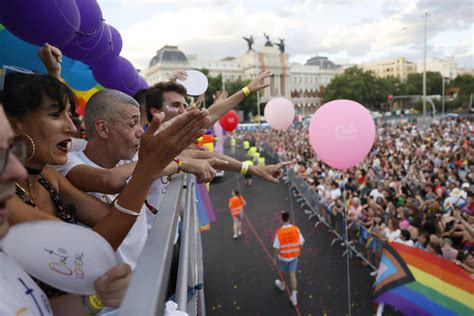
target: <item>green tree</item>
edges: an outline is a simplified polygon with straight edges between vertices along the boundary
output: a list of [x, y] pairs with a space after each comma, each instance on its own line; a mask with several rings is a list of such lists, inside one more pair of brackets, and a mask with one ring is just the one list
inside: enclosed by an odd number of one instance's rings
[[[205, 103], [207, 108], [213, 104], [214, 100], [213, 101], [214, 96], [218, 91], [222, 91], [223, 87], [223, 82], [221, 73], [217, 77], [209, 76], [209, 70], [204, 68], [199, 70], [204, 73], [208, 78], [209, 85], [207, 90], [205, 94]], [[257, 100], [256, 93], [251, 93], [249, 96], [244, 98], [235, 109], [236, 111], [240, 110], [244, 112], [244, 118], [248, 121], [250, 113], [257, 115]], [[244, 80], [239, 79], [232, 81], [225, 81], [225, 88], [229, 96], [230, 96], [249, 84], [251, 80]], [[263, 113], [263, 106], [260, 112]]]
[[386, 84], [382, 81], [375, 77], [373, 73], [357, 67], [352, 67], [345, 70], [342, 74], [335, 77], [328, 85], [325, 90], [324, 99], [325, 102], [337, 99], [350, 99], [358, 102], [371, 109], [379, 109], [381, 104], [385, 101], [387, 97]]
[[[413, 74], [409, 74], [405, 82], [404, 81], [405, 87], [405, 93], [408, 95], [423, 95], [423, 77], [422, 73], [415, 73]], [[429, 72], [429, 70], [426, 74], [426, 90], [427, 88], [426, 95], [442, 95], [442, 75], [438, 72]]]
[[468, 106], [468, 105], [470, 101], [470, 96], [474, 91], [474, 76], [466, 74], [464, 75], [460, 75], [455, 78], [450, 85], [453, 89], [457, 91], [457, 96], [459, 100], [459, 105], [462, 106]]
[[[256, 91], [243, 99], [235, 110], [240, 110], [244, 112], [244, 119], [249, 120], [250, 113], [255, 116], [257, 113], [257, 100]], [[226, 81], [225, 86], [226, 84], [226, 89], [229, 94], [229, 96], [237, 92], [250, 83], [250, 80], [244, 80], [238, 79], [233, 81]], [[261, 107], [261, 113], [263, 113], [263, 107]]]

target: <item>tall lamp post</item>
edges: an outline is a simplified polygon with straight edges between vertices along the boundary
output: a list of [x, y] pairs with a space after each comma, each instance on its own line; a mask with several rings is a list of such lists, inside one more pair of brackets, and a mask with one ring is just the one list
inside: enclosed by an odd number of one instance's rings
[[442, 101], [441, 99], [442, 103], [442, 117], [444, 117], [445, 111], [445, 78], [446, 77], [442, 76]]
[[423, 118], [427, 117], [426, 116], [426, 61], [427, 41], [427, 23], [428, 11], [424, 11], [424, 48], [423, 69]]
[[258, 124], [262, 123], [261, 122], [260, 115], [260, 91], [257, 91], [257, 113], [258, 111], [257, 116]]

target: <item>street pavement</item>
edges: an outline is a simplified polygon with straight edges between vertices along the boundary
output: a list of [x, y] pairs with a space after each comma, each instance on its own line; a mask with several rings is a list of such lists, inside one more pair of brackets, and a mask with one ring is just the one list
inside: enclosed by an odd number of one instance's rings
[[[216, 210], [217, 221], [211, 225], [211, 231], [202, 233], [204, 258], [206, 309], [208, 315], [316, 315], [338, 316], [348, 315], [348, 302], [346, 258], [341, 256], [344, 249], [339, 243], [331, 244], [333, 236], [323, 224], [314, 229], [315, 219], [309, 220], [294, 198], [289, 199], [289, 186], [281, 180], [279, 184], [272, 184], [254, 177], [251, 189], [244, 185], [244, 178], [236, 173], [226, 172], [225, 176], [211, 183], [211, 199]], [[273, 282], [278, 276], [274, 261], [274, 251], [272, 247], [275, 230], [281, 225], [280, 214], [282, 210], [292, 211], [292, 218], [306, 239], [299, 262], [298, 273], [298, 308], [294, 308], [289, 301], [289, 293], [277, 290]], [[351, 315], [371, 315], [373, 307], [371, 301], [371, 290], [374, 279], [369, 276], [370, 270], [362, 265], [356, 258], [351, 258], [349, 267], [351, 288]], [[239, 190], [247, 202], [243, 224], [243, 235], [235, 241], [232, 237], [232, 220], [227, 207], [232, 190]], [[236, 159], [244, 160], [244, 150], [237, 148]]]

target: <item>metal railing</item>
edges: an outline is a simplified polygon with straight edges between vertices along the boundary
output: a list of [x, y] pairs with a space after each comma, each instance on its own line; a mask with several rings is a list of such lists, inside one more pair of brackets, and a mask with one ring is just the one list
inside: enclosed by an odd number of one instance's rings
[[[345, 243], [345, 231], [346, 227], [345, 218], [345, 207], [331, 209], [327, 203], [321, 200], [317, 193], [317, 191], [310, 187], [306, 181], [300, 177], [299, 177], [297, 173], [290, 169], [287, 173], [288, 179], [291, 183], [291, 187], [297, 191], [301, 197], [300, 204], [302, 207], [306, 206], [310, 209], [305, 212], [309, 220], [316, 217], [317, 221], [314, 225], [315, 228], [322, 224], [327, 227], [330, 232], [335, 235], [335, 237], [330, 244], [333, 245], [337, 242]], [[364, 235], [364, 238], [359, 238], [355, 240], [348, 239], [348, 252], [347, 250], [343, 252], [343, 256], [347, 255], [351, 256], [354, 254], [374, 270], [377, 270], [372, 259], [367, 257], [364, 249], [367, 238], [371, 237], [375, 239], [376, 237], [371, 235], [366, 228], [357, 223], [354, 223], [358, 236]]]
[[[203, 279], [203, 266], [201, 237], [199, 232], [195, 194], [195, 183], [194, 176], [184, 175], [174, 176], [169, 185], [165, 196], [158, 211], [156, 219], [149, 233], [148, 238], [133, 274], [131, 281], [119, 311], [119, 315], [163, 315], [166, 300], [171, 299], [167, 297], [174, 244], [178, 221], [181, 215], [183, 223], [179, 238], [180, 248], [176, 289], [173, 300], [178, 304], [178, 310], [186, 312], [190, 315], [205, 315], [205, 301], [202, 287]], [[198, 292], [196, 288], [201, 288]]]

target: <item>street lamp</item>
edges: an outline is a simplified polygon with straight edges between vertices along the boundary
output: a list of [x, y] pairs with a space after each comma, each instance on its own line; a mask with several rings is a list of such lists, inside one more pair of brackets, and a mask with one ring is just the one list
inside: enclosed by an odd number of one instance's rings
[[442, 101], [441, 99], [442, 103], [442, 117], [444, 117], [445, 111], [445, 85], [446, 81], [444, 76], [442, 76]]
[[427, 23], [428, 11], [425, 11], [424, 14], [424, 50], [423, 69], [423, 118], [427, 117], [426, 116], [426, 60], [427, 40]]
[[258, 115], [257, 113], [258, 124], [262, 123], [261, 122], [260, 117], [260, 91], [257, 91], [257, 109]]

